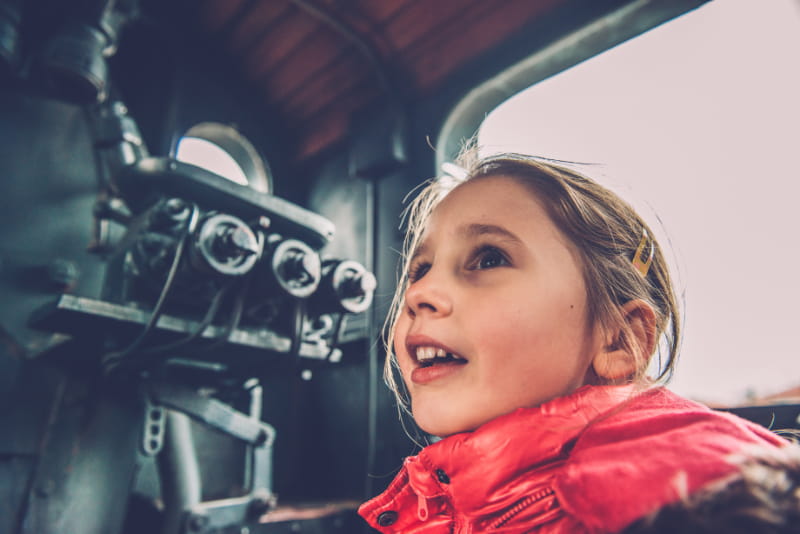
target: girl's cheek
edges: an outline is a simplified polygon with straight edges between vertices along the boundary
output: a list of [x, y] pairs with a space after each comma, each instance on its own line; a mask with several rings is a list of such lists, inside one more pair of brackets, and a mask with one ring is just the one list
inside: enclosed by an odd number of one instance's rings
[[402, 344], [399, 340], [395, 340], [393, 349], [399, 363], [402, 369], [407, 364], [409, 358], [403, 342]]
[[396, 324], [395, 333], [393, 344], [393, 349], [400, 367], [401, 371], [405, 372], [409, 366], [411, 359], [408, 353], [405, 345], [405, 341], [407, 330], [407, 326], [401, 317]]

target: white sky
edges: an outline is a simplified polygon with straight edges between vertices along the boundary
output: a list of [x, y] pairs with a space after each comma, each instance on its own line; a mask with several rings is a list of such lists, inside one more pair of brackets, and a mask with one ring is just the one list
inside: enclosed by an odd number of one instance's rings
[[671, 255], [679, 291], [685, 291], [685, 338], [672, 389], [697, 399], [720, 402], [743, 402], [748, 394], [766, 395], [800, 385], [800, 360], [795, 329], [800, 330], [800, 241], [797, 237], [800, 195], [800, 0], [717, 0], [536, 85], [501, 105], [484, 121], [479, 140], [488, 151], [515, 151], [562, 159], [603, 164], [580, 169], [613, 188], [638, 207], [651, 226], [661, 227], [660, 241]]
[[204, 168], [241, 185], [248, 185], [249, 181], [241, 167], [230, 154], [218, 145], [205, 139], [194, 137], [182, 137], [176, 149], [175, 159]]

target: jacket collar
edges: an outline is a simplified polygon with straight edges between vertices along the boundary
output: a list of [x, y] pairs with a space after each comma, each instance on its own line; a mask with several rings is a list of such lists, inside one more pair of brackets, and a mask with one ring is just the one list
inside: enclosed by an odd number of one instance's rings
[[[533, 408], [522, 408], [488, 422], [474, 431], [450, 436], [423, 449], [418, 455], [405, 460], [403, 469], [407, 473], [409, 484], [418, 496], [429, 499], [448, 493], [455, 507], [463, 512], [484, 508], [503, 494], [502, 487], [520, 473], [533, 468], [544, 470], [550, 465], [556, 466], [564, 460], [571, 445], [589, 422], [635, 395], [633, 386], [585, 386], [570, 395], [558, 398]], [[443, 485], [440, 472], [451, 482]]]
[[452, 507], [465, 517], [491, 514], [514, 504], [520, 497], [546, 487], [555, 491], [562, 509], [596, 531], [617, 531], [636, 519], [685, 496], [711, 482], [724, 479], [738, 470], [731, 458], [751, 446], [784, 446], [785, 442], [763, 428], [727, 414], [716, 412], [657, 387], [642, 391], [633, 386], [584, 386], [572, 394], [532, 408], [520, 409], [491, 421], [473, 432], [452, 435], [423, 449], [417, 456], [406, 459], [400, 473], [384, 493], [362, 505], [358, 512], [374, 525], [379, 513], [413, 501], [420, 520], [426, 521], [429, 505]]

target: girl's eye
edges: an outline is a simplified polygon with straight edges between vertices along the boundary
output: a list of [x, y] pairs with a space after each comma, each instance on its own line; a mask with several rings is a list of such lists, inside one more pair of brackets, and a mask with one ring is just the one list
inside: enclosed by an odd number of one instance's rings
[[430, 263], [424, 262], [420, 262], [413, 264], [409, 267], [408, 276], [409, 281], [412, 283], [418, 280], [424, 276], [430, 268]]
[[495, 247], [486, 246], [479, 249], [475, 255], [470, 267], [475, 270], [479, 270], [490, 269], [510, 265], [509, 261], [504, 253]]

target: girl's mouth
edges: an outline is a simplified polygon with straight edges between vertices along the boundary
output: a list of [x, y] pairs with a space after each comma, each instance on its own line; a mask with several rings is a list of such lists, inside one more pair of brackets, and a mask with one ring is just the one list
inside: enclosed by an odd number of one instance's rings
[[421, 368], [431, 367], [433, 365], [449, 363], [460, 364], [466, 364], [467, 360], [461, 356], [455, 353], [447, 351], [443, 348], [432, 346], [421, 345], [414, 349], [414, 354]]

